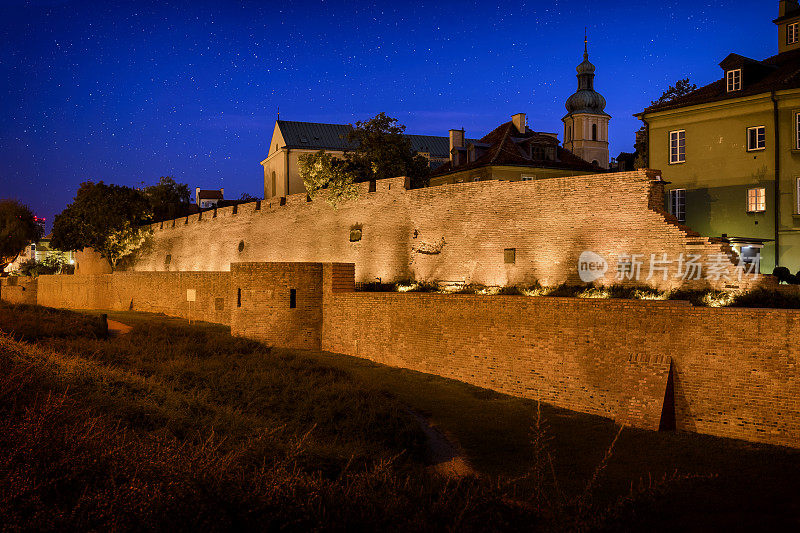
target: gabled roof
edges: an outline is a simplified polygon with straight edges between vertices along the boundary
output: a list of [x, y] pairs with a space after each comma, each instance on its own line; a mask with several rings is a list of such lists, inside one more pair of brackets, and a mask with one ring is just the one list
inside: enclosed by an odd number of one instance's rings
[[[343, 151], [351, 150], [356, 147], [347, 141], [347, 136], [353, 129], [351, 125], [345, 124], [333, 124], [277, 120], [287, 148], [294, 149], [330, 150]], [[449, 138], [440, 136], [403, 134], [410, 140], [413, 151], [429, 153], [432, 157], [449, 158]]]
[[200, 190], [197, 194], [199, 199], [219, 199], [219, 200], [223, 199], [223, 193], [219, 190]]
[[[549, 135], [531, 131], [519, 132], [512, 120], [499, 126], [478, 141], [489, 145], [488, 150], [473, 162], [455, 167], [449, 162], [439, 167], [434, 174], [439, 175], [481, 167], [495, 165], [578, 170], [590, 172], [597, 172], [601, 169], [585, 161], [558, 145], [558, 140]], [[556, 160], [541, 160], [533, 159], [521, 149], [521, 145], [535, 144], [556, 146]]]
[[647, 107], [642, 114], [743, 97], [756, 95], [773, 91], [800, 88], [800, 50], [795, 50], [776, 55], [759, 62], [734, 54], [729, 55], [722, 63], [726, 65], [734, 61], [739, 60], [748, 65], [755, 65], [759, 67], [748, 80], [748, 72], [744, 76], [742, 89], [728, 93], [725, 78], [720, 79], [672, 101]]

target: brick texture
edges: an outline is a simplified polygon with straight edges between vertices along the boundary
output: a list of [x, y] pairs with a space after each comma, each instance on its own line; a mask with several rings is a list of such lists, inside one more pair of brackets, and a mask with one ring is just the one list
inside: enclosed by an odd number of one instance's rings
[[11, 304], [22, 304], [35, 305], [37, 302], [37, 297], [38, 287], [36, 279], [21, 277], [8, 277], [0, 279], [0, 299]]
[[[375, 192], [368, 192], [368, 184], [360, 184], [360, 197], [335, 209], [322, 200], [307, 202], [305, 194], [261, 202], [261, 210], [255, 210], [255, 203], [240, 205], [235, 215], [232, 207], [218, 208], [216, 218], [207, 213], [153, 225], [153, 237], [128, 268], [135, 271], [227, 271], [234, 262], [276, 262], [299, 261], [355, 263], [357, 282], [405, 280], [450, 281], [496, 285], [530, 284], [536, 281], [546, 285], [578, 281], [577, 261], [581, 252], [589, 249], [605, 257], [610, 264], [604, 282], [615, 282], [618, 254], [640, 254], [649, 262], [650, 253], [676, 260], [680, 254], [698, 254], [709, 263], [722, 253], [728, 262], [734, 257], [729, 246], [693, 233], [663, 211], [663, 184], [657, 180], [657, 171], [643, 171], [547, 179], [523, 182], [485, 181], [406, 190], [404, 177], [378, 180]], [[737, 280], [732, 264], [723, 273], [731, 279], [692, 282], [693, 286], [745, 286]], [[673, 277], [678, 267], [673, 264], [668, 281], [656, 275], [648, 283], [665, 289], [682, 283]], [[350, 229], [361, 228], [361, 240], [350, 243]], [[516, 250], [513, 265], [503, 260], [507, 249]]]

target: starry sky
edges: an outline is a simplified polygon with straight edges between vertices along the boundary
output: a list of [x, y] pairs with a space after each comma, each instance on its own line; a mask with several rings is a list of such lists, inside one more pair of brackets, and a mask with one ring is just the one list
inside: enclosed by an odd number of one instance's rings
[[277, 113], [285, 120], [350, 123], [385, 112], [407, 126], [407, 133], [447, 135], [447, 129], [465, 127], [468, 137], [480, 137], [518, 112], [526, 112], [532, 129], [561, 133], [565, 99], [576, 89], [575, 66], [582, 60], [584, 27], [588, 27], [590, 60], [597, 66], [596, 89], [606, 97], [610, 125], [611, 156], [631, 150], [638, 121], [633, 117], [679, 78], [686, 77], [701, 86], [722, 76], [717, 64], [731, 51], [760, 60], [777, 53], [777, 0], [679, 1], [493, 0], [469, 1], [210, 1], [171, 2], [142, 0], [0, 0], [0, 198], [18, 198], [49, 221], [71, 201], [81, 181], [96, 180], [133, 186], [154, 183], [161, 175], [171, 175], [191, 187], [224, 188], [226, 197], [263, 196], [263, 173], [259, 162], [265, 158]]

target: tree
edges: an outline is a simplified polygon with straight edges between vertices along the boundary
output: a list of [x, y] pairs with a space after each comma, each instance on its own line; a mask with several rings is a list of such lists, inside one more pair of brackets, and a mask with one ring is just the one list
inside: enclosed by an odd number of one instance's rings
[[410, 140], [403, 135], [406, 127], [393, 118], [389, 117], [384, 113], [380, 113], [368, 121], [358, 121], [348, 134], [347, 140], [356, 147], [345, 155], [346, 160], [351, 163], [356, 182], [361, 182], [390, 177], [407, 176], [411, 178], [413, 188], [426, 185], [429, 172], [428, 160], [413, 151]]
[[0, 200], [0, 271], [15, 260], [28, 244], [38, 241], [42, 236], [42, 230], [40, 225], [36, 223], [34, 215], [28, 207], [15, 200]]
[[38, 261], [34, 258], [28, 260], [22, 263], [18, 270], [19, 275], [37, 277], [40, 275], [49, 275], [61, 273], [68, 267], [66, 256], [61, 252], [51, 252], [42, 261]]
[[354, 183], [356, 173], [349, 162], [334, 157], [321, 150], [317, 152], [300, 156], [299, 161], [300, 174], [303, 178], [308, 195], [313, 199], [324, 194], [326, 201], [336, 208], [339, 203], [351, 199], [355, 199], [358, 195], [358, 189]]
[[101, 181], [97, 183], [88, 182], [82, 183], [74, 200], [63, 212], [55, 217], [51, 247], [62, 250], [80, 250], [89, 246], [108, 260], [114, 271], [120, 259], [130, 254], [141, 246], [150, 232], [149, 227], [142, 226], [152, 221], [153, 215], [152, 207], [149, 197], [142, 191], [123, 186], [107, 185]]
[[156, 185], [144, 187], [142, 191], [147, 197], [150, 203], [154, 218], [156, 221], [176, 218], [182, 216], [187, 210], [190, 203], [190, 192], [187, 184], [181, 184], [176, 182], [174, 177], [168, 176], [162, 176]]
[[[686, 95], [696, 90], [696, 84], [691, 84], [689, 78], [685, 78], [677, 81], [675, 85], [671, 86], [656, 100], [651, 101], [651, 106], [664, 104], [673, 101]], [[644, 124], [637, 132], [634, 146], [636, 157], [634, 163], [635, 168], [647, 168], [649, 165], [649, 132]]]

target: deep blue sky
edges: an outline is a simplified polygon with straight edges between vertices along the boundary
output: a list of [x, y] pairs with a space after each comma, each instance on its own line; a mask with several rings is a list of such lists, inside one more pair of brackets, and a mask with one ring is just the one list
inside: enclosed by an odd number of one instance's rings
[[606, 98], [611, 116], [611, 155], [631, 150], [638, 121], [632, 117], [674, 81], [687, 75], [700, 86], [722, 76], [716, 64], [732, 51], [760, 60], [777, 53], [777, 0], [671, 1], [502, 0], [401, 2], [285, 1], [194, 1], [185, 2], [45, 0], [0, 0], [0, 196], [20, 199], [49, 221], [71, 201], [80, 183], [89, 179], [131, 185], [155, 182], [160, 175], [172, 175], [193, 187], [226, 187], [226, 197], [263, 196], [263, 175], [259, 163], [265, 156], [277, 111], [287, 120], [349, 123], [383, 111], [404, 123], [409, 133], [446, 135], [449, 128], [465, 127], [469, 136], [480, 137], [517, 112], [526, 112], [534, 130], [560, 132], [565, 100], [576, 89], [575, 66], [582, 60], [584, 26], [588, 26], [590, 59], [597, 67], [596, 87]]

